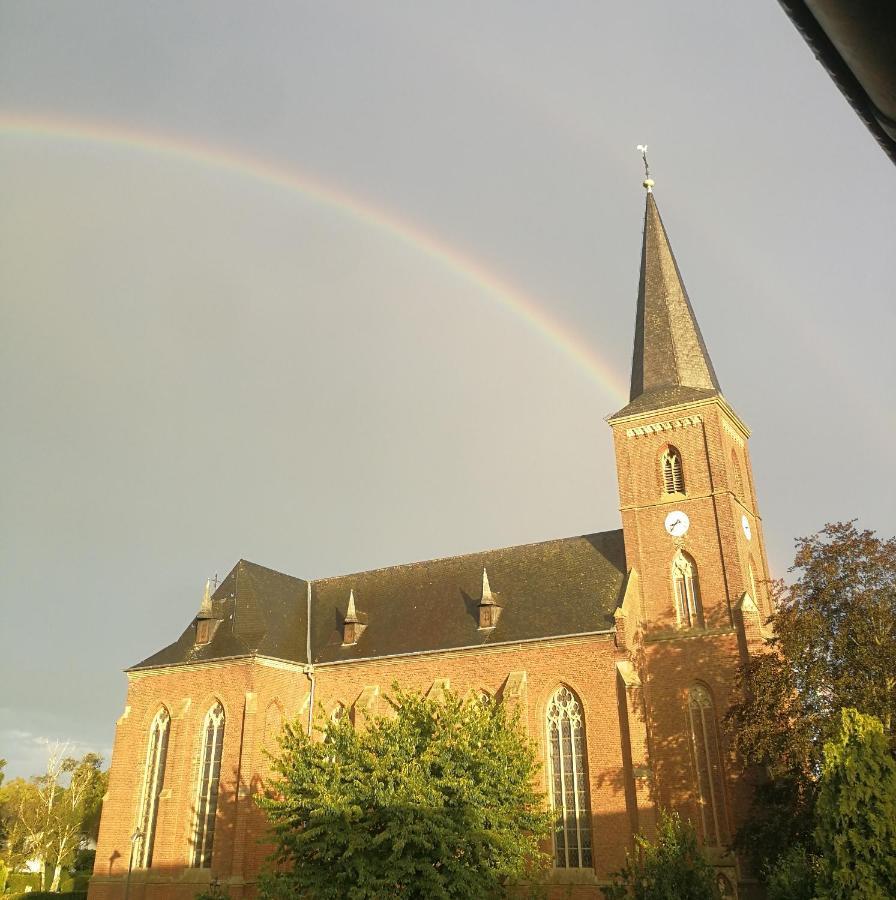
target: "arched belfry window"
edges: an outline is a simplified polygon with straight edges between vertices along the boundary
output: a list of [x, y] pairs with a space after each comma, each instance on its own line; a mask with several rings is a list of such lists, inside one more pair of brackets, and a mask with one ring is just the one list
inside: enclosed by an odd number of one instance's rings
[[688, 709], [691, 742], [695, 768], [697, 793], [703, 829], [704, 841], [708, 846], [720, 846], [725, 839], [724, 785], [714, 707], [708, 690], [703, 685], [693, 685], [688, 692]]
[[673, 594], [675, 602], [677, 619], [679, 626], [688, 628], [703, 627], [703, 616], [696, 565], [691, 557], [680, 550], [673, 559], [672, 574]]
[[224, 708], [218, 701], [208, 712], [203, 722], [202, 743], [196, 805], [196, 819], [194, 832], [192, 866], [199, 868], [207, 868], [211, 866], [218, 800], [222, 752], [225, 722]]
[[170, 726], [170, 715], [164, 707], [158, 711], [151, 724], [150, 728], [138, 816], [138, 831], [139, 837], [135, 840], [133, 865], [137, 868], [150, 868], [152, 860], [160, 794], [163, 788]]
[[569, 688], [562, 686], [552, 696], [547, 708], [547, 737], [552, 807], [555, 818], [554, 837], [555, 866], [561, 868], [592, 867], [591, 830], [591, 814], [585, 764], [585, 740], [582, 707], [577, 697]]
[[680, 452], [670, 445], [664, 452], [661, 458], [662, 477], [664, 492], [668, 494], [677, 493], [684, 493], [685, 489], [681, 457]]

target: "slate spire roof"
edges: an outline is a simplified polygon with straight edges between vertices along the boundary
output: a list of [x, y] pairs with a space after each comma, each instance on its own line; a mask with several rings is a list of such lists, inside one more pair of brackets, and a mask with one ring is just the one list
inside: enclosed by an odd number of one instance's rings
[[629, 404], [612, 418], [674, 405], [720, 394], [721, 389], [692, 308], [652, 191], [647, 191]]

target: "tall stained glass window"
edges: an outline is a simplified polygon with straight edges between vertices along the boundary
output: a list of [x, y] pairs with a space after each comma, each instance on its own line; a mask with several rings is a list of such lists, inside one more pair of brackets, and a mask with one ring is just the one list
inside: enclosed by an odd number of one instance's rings
[[216, 820], [225, 719], [223, 707], [217, 702], [206, 715], [203, 726], [203, 740], [200, 764], [196, 805], [196, 822], [194, 832], [192, 866], [199, 868], [207, 868], [211, 866]]
[[585, 746], [584, 725], [581, 705], [575, 694], [564, 685], [553, 694], [547, 708], [547, 736], [552, 806], [555, 818], [554, 837], [555, 866], [561, 868], [592, 867], [591, 828], [591, 814], [585, 766]]
[[137, 868], [150, 868], [152, 860], [160, 794], [163, 788], [170, 724], [170, 717], [168, 712], [163, 706], [153, 719], [150, 729], [138, 815], [138, 832], [140, 836], [135, 842], [133, 864]]
[[716, 846], [722, 844], [726, 838], [724, 803], [724, 786], [719, 745], [713, 704], [708, 690], [703, 685], [694, 685], [688, 693], [689, 721], [690, 725], [692, 750], [695, 765], [698, 797], [705, 845]]

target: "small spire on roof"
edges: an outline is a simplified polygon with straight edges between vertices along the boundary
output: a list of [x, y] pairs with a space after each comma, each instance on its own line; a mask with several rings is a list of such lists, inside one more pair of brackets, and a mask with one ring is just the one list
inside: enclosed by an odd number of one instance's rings
[[482, 580], [482, 594], [478, 609], [479, 615], [479, 630], [494, 628], [501, 613], [501, 607], [498, 605], [490, 587], [487, 570], [483, 567]]
[[353, 589], [351, 589], [349, 599], [348, 606], [343, 623], [343, 638], [342, 642], [343, 646], [355, 645], [366, 627], [366, 614], [363, 618], [357, 613]]
[[351, 588], [347, 611], [344, 620], [345, 622], [354, 624], [359, 622], [357, 614], [353, 590]]
[[495, 601], [490, 586], [486, 568], [484, 566], [482, 576], [482, 594], [481, 605], [494, 605]]
[[211, 578], [207, 579], [199, 612], [200, 617], [210, 617], [212, 610], [212, 596], [217, 585], [217, 574], [213, 583]]
[[636, 149], [640, 152], [642, 157], [645, 171], [645, 178], [642, 183], [648, 193], [652, 193], [652, 189], [655, 183], [653, 179], [650, 176], [647, 154], [647, 144], [639, 144]]

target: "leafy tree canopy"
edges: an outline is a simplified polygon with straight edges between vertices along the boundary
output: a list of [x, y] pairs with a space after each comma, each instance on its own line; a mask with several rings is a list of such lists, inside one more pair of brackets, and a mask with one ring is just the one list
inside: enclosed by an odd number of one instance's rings
[[533, 745], [522, 735], [516, 716], [508, 717], [502, 704], [460, 699], [450, 693], [440, 702], [395, 688], [390, 704], [393, 715], [369, 720], [356, 730], [347, 719], [325, 725], [323, 741], [307, 737], [298, 721], [285, 727], [271, 793], [258, 801], [270, 818], [275, 846], [274, 871], [263, 880], [262, 894], [269, 898], [305, 897], [362, 900], [377, 898], [460, 898], [501, 896], [508, 882], [533, 877], [548, 861], [539, 844], [549, 834], [550, 818], [534, 786], [537, 767]]
[[40, 864], [41, 888], [45, 887], [45, 872], [48, 867], [52, 870], [51, 890], [58, 890], [63, 871], [74, 862], [76, 852], [84, 839], [96, 836], [101, 806], [107, 783], [107, 773], [102, 771], [102, 757], [89, 752], [80, 760], [63, 755], [66, 747], [52, 747], [46, 772], [29, 780], [18, 778], [0, 785], [0, 814], [4, 819], [5, 841], [0, 854], [12, 871], [28, 861], [36, 861]]
[[854, 709], [842, 709], [840, 732], [836, 739], [826, 742], [822, 777], [816, 810], [815, 842], [821, 859], [817, 893], [822, 900], [885, 900], [896, 897], [896, 769], [881, 722]]
[[790, 847], [802, 845], [811, 850], [817, 790], [822, 769], [824, 744], [839, 732], [841, 708], [854, 707], [881, 720], [892, 747], [896, 744], [896, 556], [896, 538], [884, 539], [849, 522], [828, 524], [820, 532], [797, 540], [792, 584], [774, 583], [777, 612], [773, 620], [775, 635], [772, 651], [753, 660], [743, 675], [744, 701], [730, 709], [727, 719], [732, 742], [745, 761], [768, 774], [768, 779], [759, 779], [753, 815], [738, 836], [738, 844], [751, 853], [758, 867], [765, 868]]
[[634, 851], [628, 854], [625, 866], [613, 876], [613, 884], [603, 890], [607, 900], [702, 900], [720, 900], [721, 895], [717, 883], [715, 870], [700, 848], [696, 834], [690, 823], [682, 821], [677, 812], [661, 812], [655, 843], [640, 835], [636, 835]]

